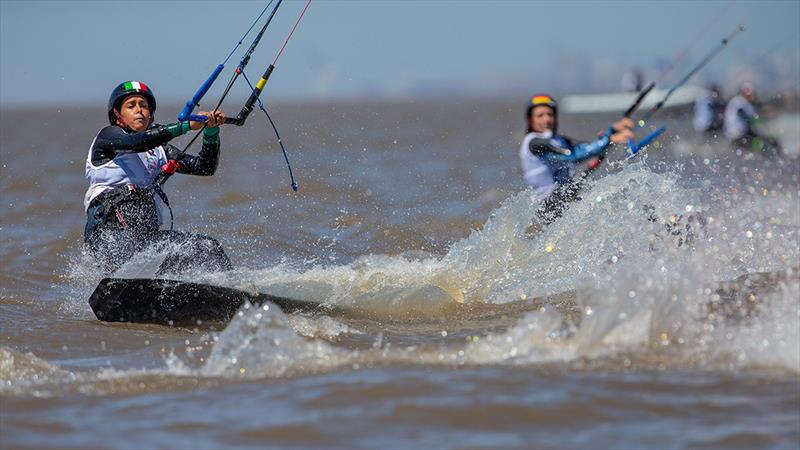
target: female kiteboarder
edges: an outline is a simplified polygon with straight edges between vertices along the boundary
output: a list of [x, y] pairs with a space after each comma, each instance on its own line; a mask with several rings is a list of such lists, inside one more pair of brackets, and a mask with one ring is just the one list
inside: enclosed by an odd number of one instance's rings
[[[563, 213], [566, 203], [577, 200], [582, 180], [587, 171], [596, 168], [611, 143], [626, 143], [633, 138], [633, 122], [627, 117], [616, 122], [597, 139], [591, 142], [578, 144], [572, 139], [557, 133], [557, 104], [553, 97], [543, 94], [533, 96], [526, 110], [525, 117], [527, 130], [519, 151], [525, 182], [534, 189], [534, 200], [543, 204], [540, 210], [540, 215], [545, 224], [549, 224]], [[586, 170], [579, 170], [579, 163], [587, 163]]]
[[[140, 81], [127, 81], [116, 86], [109, 97], [107, 108], [109, 125], [100, 130], [90, 145], [86, 162], [85, 173], [89, 186], [84, 199], [84, 205], [87, 216], [84, 237], [87, 249], [105, 271], [112, 272], [137, 253], [147, 249], [169, 253], [155, 273], [184, 271], [193, 267], [211, 271], [231, 270], [231, 263], [221, 246], [215, 239], [199, 234], [160, 229], [162, 222], [161, 213], [162, 205], [170, 206], [158, 180], [161, 174], [179, 173], [204, 176], [214, 175], [217, 167], [220, 147], [219, 125], [225, 122], [225, 114], [220, 111], [199, 113], [207, 118], [207, 122], [184, 121], [165, 125], [154, 124], [156, 100], [151, 89]], [[187, 154], [167, 143], [180, 135], [203, 128], [203, 145], [197, 156]]]

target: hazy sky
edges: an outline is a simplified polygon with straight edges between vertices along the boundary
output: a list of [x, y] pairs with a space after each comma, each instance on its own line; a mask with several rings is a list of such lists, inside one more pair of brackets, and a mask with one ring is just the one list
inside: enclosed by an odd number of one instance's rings
[[[661, 68], [688, 47], [685, 64], [669, 73], [662, 84], [673, 83], [740, 22], [748, 28], [697, 78], [699, 83], [715, 77], [731, 83], [750, 65], [753, 77], [800, 88], [800, 1], [641, 1], [355, 1], [314, 0], [283, 56], [267, 88], [267, 95], [282, 99], [314, 99], [440, 95], [498, 96], [525, 95], [533, 91], [582, 92], [619, 89], [620, 73], [636, 65], [644, 68], [649, 79], [657, 78]], [[0, 103], [4, 106], [50, 103], [102, 104], [115, 84], [128, 79], [139, 79], [151, 85], [161, 102], [183, 103], [228, 53], [267, 2], [253, 1], [140, 1], [136, 2], [66, 1], [47, 2], [0, 0]], [[305, 1], [285, 0], [246, 71], [256, 80], [274, 57]], [[227, 79], [253, 36], [248, 37], [221, 77]], [[234, 88], [235, 95], [244, 98], [248, 91], [243, 83]], [[221, 80], [209, 96], [217, 98], [225, 82]]]

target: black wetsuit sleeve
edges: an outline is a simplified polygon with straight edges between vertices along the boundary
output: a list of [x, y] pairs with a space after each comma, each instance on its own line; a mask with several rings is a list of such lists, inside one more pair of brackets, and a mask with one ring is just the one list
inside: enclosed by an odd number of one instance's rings
[[178, 172], [184, 174], [207, 176], [213, 175], [217, 169], [220, 149], [220, 143], [218, 135], [218, 128], [215, 134], [204, 132], [202, 147], [198, 155], [181, 154], [181, 150], [174, 146], [168, 143], [165, 147], [167, 159], [178, 161], [180, 165]]
[[544, 154], [550, 152], [554, 152], [558, 149], [547, 139], [539, 138], [532, 138], [529, 144], [529, 150], [533, 155], [540, 156]]
[[172, 139], [185, 133], [188, 128], [188, 122], [163, 126], [158, 125], [141, 132], [128, 132], [119, 126], [111, 125], [102, 129], [95, 139], [91, 152], [91, 159], [93, 164], [98, 165], [106, 163], [121, 153], [141, 153], [164, 144]]

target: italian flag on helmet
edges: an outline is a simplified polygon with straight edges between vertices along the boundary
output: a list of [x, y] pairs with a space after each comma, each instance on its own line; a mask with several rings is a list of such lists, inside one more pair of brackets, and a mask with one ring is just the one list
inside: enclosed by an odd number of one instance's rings
[[124, 83], [123, 82], [124, 88], [124, 89], [128, 91], [132, 90], [141, 91], [149, 91], [149, 89], [144, 83], [137, 81], [129, 81]]

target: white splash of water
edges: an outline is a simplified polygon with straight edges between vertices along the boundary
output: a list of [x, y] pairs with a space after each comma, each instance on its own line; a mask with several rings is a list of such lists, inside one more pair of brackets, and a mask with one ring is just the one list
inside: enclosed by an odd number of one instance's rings
[[[733, 358], [733, 367], [768, 366], [798, 371], [798, 358], [791, 345], [797, 338], [798, 282], [790, 281], [770, 297], [769, 309], [748, 322], [709, 320], [706, 308], [718, 283], [747, 273], [780, 271], [800, 265], [799, 233], [800, 225], [796, 192], [745, 192], [713, 204], [702, 191], [681, 187], [679, 175], [656, 173], [640, 162], [591, 184], [562, 217], [537, 235], [525, 236], [537, 208], [526, 191], [507, 199], [491, 216], [483, 227], [455, 245], [442, 257], [367, 255], [348, 265], [320, 266], [301, 272], [285, 264], [261, 270], [241, 270], [228, 274], [193, 274], [194, 280], [368, 311], [378, 316], [413, 320], [421, 315], [447, 318], [448, 307], [460, 302], [509, 303], [520, 299], [545, 298], [568, 291], [580, 292], [581, 323], [569, 323], [549, 305], [544, 312], [530, 312], [506, 332], [492, 333], [463, 347], [463, 361], [472, 364], [535, 364], [543, 362], [609, 359], [625, 353], [658, 359], [679, 367], [701, 365], [717, 368]], [[364, 355], [323, 341], [353, 330], [336, 323], [310, 325], [312, 319], [291, 320], [278, 310], [242, 309], [218, 338], [205, 364], [193, 373], [206, 377], [277, 377], [298, 372], [330, 370], [363, 358], [431, 362], [413, 351], [401, 348]], [[666, 228], [672, 217], [686, 216], [701, 211], [708, 221], [689, 244], [682, 243]], [[167, 365], [183, 373], [186, 368], [173, 362]]]
[[312, 372], [333, 368], [345, 364], [354, 357], [354, 353], [339, 349], [320, 340], [309, 340], [298, 335], [291, 326], [286, 316], [277, 308], [266, 305], [259, 307], [246, 305], [216, 339], [217, 341], [205, 364], [198, 372], [202, 376], [278, 377], [297, 372]]

